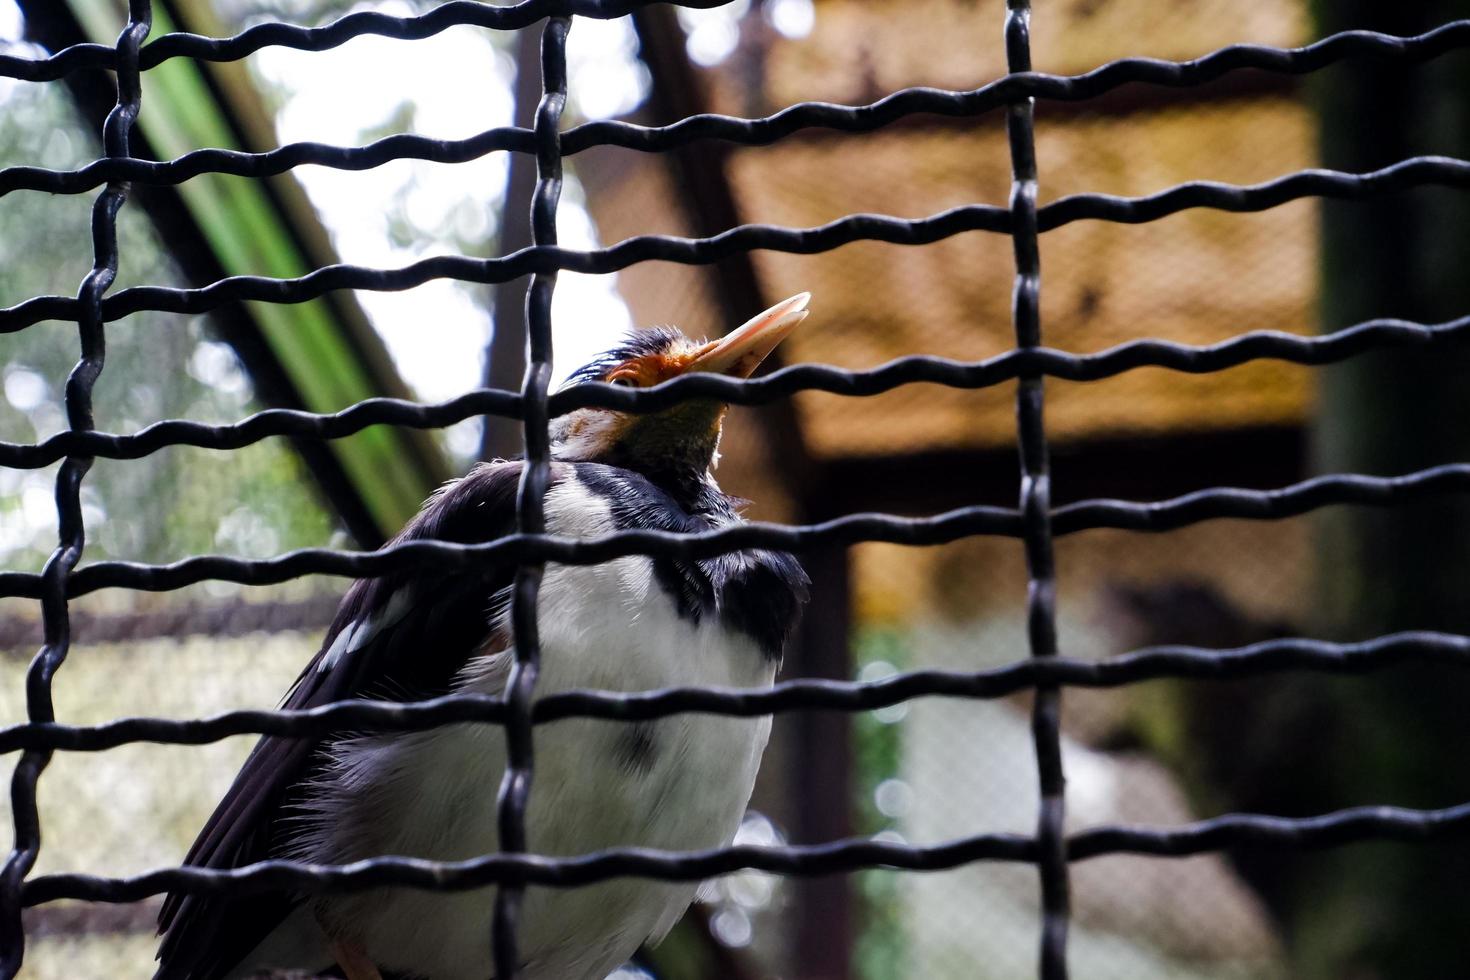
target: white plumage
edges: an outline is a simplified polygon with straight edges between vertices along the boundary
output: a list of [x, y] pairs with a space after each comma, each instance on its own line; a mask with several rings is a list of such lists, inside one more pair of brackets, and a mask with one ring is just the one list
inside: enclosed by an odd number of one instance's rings
[[[566, 856], [624, 844], [676, 850], [717, 847], [731, 842], [749, 799], [770, 727], [769, 716], [751, 720], [685, 713], [638, 725], [572, 718], [536, 728], [535, 773], [528, 814], [529, 847], [537, 853]], [[506, 758], [503, 731], [496, 725], [458, 725], [425, 732], [361, 736], [339, 743], [332, 767], [316, 783], [290, 856], [318, 863], [343, 863], [386, 853], [453, 861], [497, 851], [495, 800]], [[670, 595], [658, 588], [648, 557], [630, 556], [594, 566], [548, 565], [537, 611], [543, 653], [537, 694], [575, 689], [644, 690], [673, 686], [760, 687], [772, 684], [776, 667], [748, 635], [724, 628], [717, 617], [682, 619]], [[490, 947], [493, 888], [455, 894], [396, 889], [321, 897], [297, 909], [228, 976], [242, 979], [265, 967], [332, 962], [320, 922], [361, 947], [378, 966], [443, 980], [484, 980], [492, 974]], [[528, 888], [518, 937], [524, 980], [597, 980], [624, 963], [644, 941], [661, 939], [692, 900], [697, 884], [620, 879], [576, 889]], [[615, 529], [609, 505], [572, 476], [552, 488], [545, 501], [548, 532], [574, 538], [598, 537]], [[505, 649], [484, 651], [461, 671], [456, 690], [500, 693], [514, 655]], [[486, 607], [502, 609], [494, 635], [510, 635], [506, 603], [487, 595]], [[380, 624], [362, 623], [349, 631], [341, 655]]]
[[[190, 849], [185, 864], [219, 871], [281, 858], [336, 865], [394, 854], [447, 862], [498, 851], [496, 800], [506, 761], [504, 732], [496, 725], [458, 725], [415, 734], [331, 732], [318, 741], [263, 736]], [[808, 579], [792, 554], [745, 549], [701, 558], [631, 556], [588, 567], [548, 566], [537, 609], [542, 651], [539, 694], [578, 689], [638, 691], [680, 686], [769, 687], [808, 593]], [[527, 827], [532, 852], [566, 856], [628, 845], [678, 851], [729, 844], [746, 809], [770, 721], [689, 714], [633, 724], [570, 718], [538, 728]], [[291, 890], [225, 895], [170, 891], [160, 911], [159, 980], [238, 980], [265, 969], [341, 969], [355, 980], [408, 976], [425, 980], [486, 980], [492, 969], [493, 888], [455, 895], [398, 888], [332, 896]], [[358, 581], [346, 593], [321, 650], [287, 695], [284, 707], [305, 711], [349, 699], [411, 701], [457, 691], [499, 694], [513, 667], [508, 613], [512, 565], [492, 563], [475, 567], [413, 567]], [[739, 521], [735, 504], [712, 480], [725, 405], [696, 398], [649, 414], [583, 407], [552, 424], [551, 486], [544, 498], [547, 532], [561, 538], [599, 537], [622, 529], [697, 534]], [[673, 926], [694, 895], [696, 884], [620, 879], [579, 889], [528, 888], [517, 933], [523, 980], [598, 980]], [[803, 293], [771, 308], [715, 342], [696, 343], [671, 327], [639, 332], [570, 376], [570, 386], [591, 382], [648, 387], [693, 372], [744, 378], [806, 315]], [[478, 543], [513, 533], [521, 462], [486, 463], [434, 495], [393, 541]]]

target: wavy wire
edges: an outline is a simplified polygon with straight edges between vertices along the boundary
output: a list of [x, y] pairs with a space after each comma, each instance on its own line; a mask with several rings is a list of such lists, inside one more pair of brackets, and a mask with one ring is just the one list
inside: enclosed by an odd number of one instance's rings
[[[505, 684], [505, 766], [496, 801], [497, 841], [501, 854], [515, 855], [529, 851], [526, 819], [534, 778], [534, 703], [541, 658], [539, 599], [545, 568], [544, 560], [524, 559], [517, 565], [511, 590], [511, 633], [513, 662]], [[525, 295], [527, 365], [521, 390], [524, 454], [515, 506], [515, 527], [518, 533], [537, 536], [545, 531], [545, 500], [552, 478], [549, 401], [553, 354], [553, 298], [558, 276], [553, 272], [534, 275]], [[556, 217], [563, 186], [563, 164], [559, 125], [568, 100], [567, 41], [573, 19], [560, 16], [546, 19], [538, 48], [543, 91], [534, 114], [536, 180], [528, 210], [532, 243], [556, 245]], [[515, 980], [522, 962], [519, 952], [519, 928], [524, 892], [517, 883], [497, 889], [492, 913], [492, 957], [495, 977]]]
[[[941, 544], [972, 536], [1022, 537], [1026, 530], [1020, 509], [974, 505], [927, 517], [913, 518], [877, 513], [851, 514], [808, 526], [753, 522], [697, 533], [639, 530], [618, 531], [594, 538], [572, 539], [540, 534], [513, 534], [479, 545], [420, 539], [367, 553], [308, 547], [269, 559], [243, 559], [217, 555], [190, 557], [164, 566], [122, 561], [97, 562], [80, 568], [69, 577], [67, 596], [75, 597], [111, 587], [154, 592], [174, 590], [204, 581], [225, 581], [253, 585], [275, 584], [310, 574], [360, 578], [421, 566], [472, 568], [494, 563], [541, 562], [588, 565], [631, 554], [694, 559], [752, 547], [799, 551], [821, 546], [846, 546], [862, 542], [884, 542], [916, 546]], [[1447, 464], [1394, 477], [1347, 474], [1324, 475], [1274, 490], [1215, 487], [1156, 502], [1092, 499], [1056, 507], [1050, 516], [1057, 536], [1099, 529], [1164, 532], [1215, 519], [1277, 520], [1340, 504], [1388, 506], [1425, 496], [1470, 491], [1470, 464]], [[45, 580], [41, 574], [0, 572], [0, 595], [35, 598], [44, 594]]]
[[[559, 270], [604, 275], [652, 260], [704, 266], [749, 251], [764, 250], [794, 254], [815, 254], [864, 240], [904, 245], [926, 245], [970, 231], [1012, 232], [1009, 210], [991, 205], [966, 205], [915, 220], [876, 214], [854, 214], [816, 227], [792, 228], [761, 224], [741, 225], [705, 239], [658, 235], [635, 236], [604, 249], [576, 250], [554, 245], [533, 245], [501, 257], [435, 256], [393, 270], [337, 263], [293, 279], [238, 275], [196, 288], [141, 286], [124, 289], [104, 300], [103, 312], [110, 321], [144, 310], [195, 314], [207, 312], [233, 301], [257, 301], [284, 304], [304, 303], [336, 290], [403, 291], [439, 278], [491, 284]], [[1075, 194], [1037, 209], [1038, 231], [1049, 231], [1083, 219], [1138, 224], [1199, 207], [1238, 213], [1262, 211], [1308, 197], [1355, 199], [1423, 186], [1470, 187], [1470, 162], [1433, 155], [1408, 159], [1363, 175], [1312, 169], [1253, 185], [1232, 185], [1209, 181], [1191, 182], [1146, 196], [1129, 198], [1103, 194]], [[0, 333], [19, 331], [42, 320], [75, 318], [75, 299], [45, 295], [0, 310]]]
[[[54, 678], [70, 653], [73, 635], [66, 593], [87, 541], [81, 498], [83, 481], [95, 460], [86, 456], [67, 456], [57, 471], [54, 494], [57, 517], [57, 543], [39, 576], [44, 642], [26, 671], [26, 717], [32, 724], [55, 721]], [[91, 212], [92, 265], [77, 290], [75, 309], [80, 355], [66, 379], [63, 398], [69, 431], [79, 432], [94, 430], [93, 390], [105, 366], [106, 330], [103, 296], [114, 282], [119, 268], [118, 217], [129, 197], [130, 186], [111, 182], [94, 199]], [[39, 857], [43, 837], [38, 796], [39, 781], [53, 756], [47, 751], [29, 746], [13, 768], [11, 783], [12, 842], [0, 871], [0, 976], [8, 980], [18, 975], [25, 957], [26, 931], [21, 912], [26, 879]], [[102, 122], [102, 149], [110, 158], [131, 156], [131, 138], [142, 104], [142, 81], [138, 63], [140, 47], [152, 28], [152, 0], [127, 0], [127, 20], [116, 39], [114, 51], [118, 68], [114, 104]]]
[[[573, 155], [598, 146], [615, 146], [646, 152], [664, 152], [701, 140], [719, 140], [745, 146], [766, 145], [806, 129], [823, 129], [849, 133], [870, 132], [916, 114], [928, 114], [958, 118], [978, 116], [1026, 98], [1072, 103], [1092, 99], [1132, 82], [1176, 88], [1203, 84], [1246, 69], [1284, 75], [1302, 75], [1350, 58], [1389, 57], [1415, 64], [1470, 44], [1470, 20], [1462, 20], [1407, 38], [1361, 31], [1340, 33], [1295, 50], [1247, 44], [1228, 46], [1191, 61], [1124, 58], [1071, 77], [1033, 72], [1016, 72], [973, 90], [958, 91], [921, 87], [903, 89], [867, 105], [852, 106], [818, 102], [798, 103], [765, 117], [750, 119], [710, 113], [687, 117], [665, 126], [645, 126], [617, 120], [601, 120], [581, 124], [562, 134], [563, 155]], [[533, 131], [522, 127], [497, 127], [462, 140], [441, 140], [401, 133], [356, 148], [301, 141], [260, 153], [204, 148], [168, 161], [101, 159], [71, 171], [22, 166], [0, 169], [0, 196], [18, 189], [77, 194], [112, 179], [171, 186], [208, 172], [250, 177], [274, 176], [308, 164], [351, 170], [372, 169], [391, 161], [409, 159], [446, 163], [466, 162], [496, 151], [534, 153]]]
[[[311, 51], [326, 51], [358, 36], [374, 35], [406, 40], [427, 38], [454, 26], [476, 26], [497, 30], [517, 30], [548, 16], [569, 15], [608, 19], [631, 13], [658, 0], [530, 0], [499, 6], [464, 0], [453, 0], [421, 15], [406, 17], [359, 11], [316, 28], [280, 23], [259, 24], [229, 38], [214, 38], [184, 33], [164, 34], [143, 46], [138, 65], [146, 71], [175, 56], [218, 62], [238, 60], [269, 46]], [[1456, 20], [1418, 36], [1404, 37], [1368, 31], [1348, 31], [1290, 50], [1247, 44], [1235, 45], [1196, 60], [1178, 63], [1131, 58], [1147, 75], [1139, 80], [1179, 86], [1199, 85], [1239, 66], [1298, 74], [1316, 71], [1346, 57], [1366, 55], [1401, 57], [1413, 61], [1430, 59], [1467, 43], [1470, 21]], [[0, 54], [0, 75], [28, 81], [56, 80], [81, 70], [116, 70], [117, 52], [105, 45], [89, 43], [75, 45], [38, 60]], [[679, 6], [693, 8], [719, 7], [728, 0], [680, 0]], [[1090, 98], [1094, 91], [1075, 98]]]
[[[1328, 364], [1378, 349], [1462, 342], [1470, 335], [1470, 316], [1437, 324], [1424, 324], [1398, 319], [1376, 319], [1320, 336], [1307, 337], [1278, 331], [1252, 331], [1212, 345], [1191, 345], [1151, 339], [1132, 341], [1093, 354], [1079, 355], [1044, 347], [1017, 349], [974, 363], [924, 355], [903, 357], [871, 369], [855, 371], [814, 364], [791, 365], [753, 380], [707, 374], [687, 375], [647, 389], [636, 390], [599, 383], [582, 384], [553, 394], [549, 408], [553, 418], [590, 405], [634, 412], [653, 412], [690, 398], [715, 397], [739, 405], [759, 405], [806, 390], [856, 397], [874, 395], [913, 383], [933, 383], [957, 389], [981, 389], [1034, 372], [1074, 382], [1101, 380], [1143, 367], [1159, 367], [1192, 374], [1212, 373], [1266, 358], [1304, 365]], [[35, 444], [0, 443], [0, 467], [42, 468], [71, 453], [115, 459], [137, 459], [174, 445], [233, 450], [281, 434], [338, 439], [382, 423], [423, 429], [444, 427], [481, 414], [520, 418], [520, 394], [484, 388], [434, 405], [389, 398], [368, 399], [334, 414], [267, 408], [233, 424], [214, 425], [184, 420], [164, 420], [130, 435], [64, 431]]]
[[[1059, 656], [1056, 599], [1055, 532], [1048, 441], [1044, 424], [1045, 376], [1032, 370], [1019, 376], [1015, 397], [1017, 445], [1020, 466], [1019, 505], [1027, 581], [1024, 616], [1029, 657], [1042, 662]], [[1067, 980], [1066, 950], [1070, 919], [1070, 871], [1066, 851], [1065, 818], [1065, 779], [1062, 751], [1060, 686], [1040, 683], [1033, 693], [1030, 716], [1039, 797], [1035, 825], [1035, 856], [1041, 893], [1040, 980]], [[1007, 106], [1006, 128], [1012, 175], [1009, 201], [1014, 265], [1012, 296], [1012, 323], [1018, 351], [1036, 350], [1042, 345], [1039, 177], [1036, 149], [1034, 100], [1026, 99]], [[1031, 0], [1006, 0], [1004, 36], [1008, 70], [1012, 73], [1031, 71]]]
[[[581, 856], [559, 858], [520, 854], [494, 854], [459, 862], [433, 862], [391, 855], [340, 867], [276, 860], [224, 871], [188, 867], [164, 869], [120, 879], [69, 873], [45, 875], [25, 883], [24, 902], [31, 905], [68, 898], [100, 902], [131, 902], [172, 890], [195, 894], [244, 894], [281, 889], [315, 893], [357, 891], [388, 885], [454, 892], [502, 882], [572, 888], [629, 875], [671, 881], [696, 881], [749, 868], [796, 877], [847, 872], [876, 867], [915, 871], [940, 871], [982, 861], [1036, 862], [1036, 840], [1017, 834], [983, 834], [938, 844], [920, 845], [862, 838], [811, 845], [756, 846], [738, 845], [704, 851], [678, 852], [636, 848], [612, 848]], [[1100, 825], [1073, 834], [1064, 840], [1066, 860], [1079, 861], [1114, 854], [1182, 857], [1229, 848], [1258, 847], [1322, 848], [1369, 840], [1418, 841], [1470, 834], [1469, 803], [1435, 810], [1385, 806], [1355, 807], [1313, 817], [1291, 818], [1251, 814], [1231, 814], [1174, 827]]]
[[[1046, 656], [978, 672], [915, 671], [877, 682], [787, 681], [768, 691], [672, 689], [634, 694], [578, 690], [515, 703], [463, 695], [404, 705], [347, 701], [306, 712], [240, 711], [203, 719], [126, 718], [95, 726], [69, 726], [41, 717], [0, 730], [0, 752], [97, 751], [142, 740], [194, 745], [252, 731], [305, 738], [349, 726], [403, 730], [468, 720], [524, 726], [577, 716], [640, 720], [689, 711], [748, 716], [818, 707], [855, 712], [923, 696], [992, 698], [1028, 688], [1107, 687], [1165, 677], [1229, 678], [1283, 670], [1362, 671], [1415, 660], [1470, 667], [1470, 638], [1410, 632], [1349, 645], [1289, 638], [1233, 650], [1154, 648], [1099, 663]], [[22, 884], [25, 905], [66, 898], [127, 902], [168, 889], [197, 892], [355, 889], [390, 883], [443, 890], [492, 883], [573, 886], [625, 874], [689, 881], [748, 867], [790, 874], [819, 874], [877, 866], [933, 871], [979, 860], [1025, 861], [1065, 874], [1064, 863], [1115, 852], [1175, 856], [1234, 846], [1328, 846], [1364, 839], [1426, 839], [1470, 830], [1470, 805], [1433, 812], [1370, 806], [1301, 820], [1234, 814], [1177, 828], [1097, 827], [1064, 837], [991, 834], [927, 847], [863, 840], [784, 848], [733, 847], [688, 854], [621, 849], [565, 859], [502, 853], [452, 865], [387, 857], [339, 868], [272, 862], [226, 872], [174, 868], [125, 879], [49, 874]], [[608, 274], [645, 260], [703, 264], [757, 248], [805, 255], [864, 240], [919, 245], [975, 230], [1026, 237], [1084, 219], [1138, 224], [1199, 207], [1247, 213], [1314, 196], [1352, 199], [1425, 185], [1470, 186], [1470, 162], [1421, 156], [1364, 175], [1309, 170], [1248, 187], [1196, 181], [1136, 199], [1083, 193], [1030, 210], [971, 205], [914, 221], [856, 214], [814, 229], [745, 225], [702, 240], [646, 235], [585, 253], [542, 244], [499, 258], [438, 257], [397, 270], [334, 265], [293, 280], [241, 275], [196, 289], [132, 288], [97, 301], [49, 295], [0, 311], [0, 332], [19, 330], [45, 319], [118, 318], [144, 309], [199, 313], [242, 300], [298, 304], [337, 289], [401, 290], [439, 277], [492, 283], [563, 270]], [[377, 423], [438, 427], [481, 413], [544, 419], [589, 404], [647, 412], [702, 394], [751, 405], [808, 389], [862, 397], [918, 381], [970, 388], [1048, 376], [1083, 382], [1146, 366], [1209, 373], [1262, 357], [1320, 365], [1378, 347], [1463, 341], [1470, 317], [1434, 325], [1380, 319], [1314, 338], [1258, 330], [1206, 348], [1146, 339], [1085, 356], [1043, 348], [1019, 312], [1017, 326], [1031, 332], [1009, 353], [974, 364], [912, 356], [863, 372], [803, 364], [754, 381], [690, 377], [638, 393], [591, 384], [541, 400], [503, 391], [477, 391], [438, 406], [375, 398], [334, 414], [268, 410], [229, 426], [170, 420], [127, 436], [95, 432], [86, 424], [33, 445], [0, 444], [0, 465], [37, 468], [67, 457], [137, 458], [176, 444], [231, 450], [274, 435], [343, 436]], [[1217, 487], [1159, 502], [1092, 500], [1038, 511], [1035, 491], [1018, 508], [968, 507], [922, 519], [861, 513], [810, 526], [751, 525], [691, 536], [629, 531], [580, 542], [527, 533], [475, 547], [423, 541], [368, 554], [309, 549], [258, 562], [206, 555], [163, 566], [101, 561], [65, 576], [65, 597], [116, 587], [160, 591], [210, 579], [267, 584], [310, 573], [363, 576], [432, 561], [460, 568], [487, 562], [597, 562], [622, 554], [704, 556], [740, 547], [795, 548], [873, 540], [919, 545], [984, 534], [1041, 539], [1103, 527], [1155, 532], [1218, 518], [1279, 519], [1333, 504], [1395, 504], [1423, 494], [1470, 491], [1470, 464], [1452, 464], [1396, 477], [1333, 474], [1270, 491]], [[1413, 63], [1470, 45], [1470, 19], [1411, 37], [1349, 31], [1294, 50], [1240, 44], [1182, 63], [1127, 58], [1074, 77], [1025, 71], [1025, 0], [1010, 0], [1011, 74], [969, 92], [909, 88], [862, 107], [805, 102], [755, 120], [706, 113], [657, 128], [612, 121], [588, 123], [561, 134], [558, 156], [605, 145], [658, 153], [704, 138], [760, 146], [809, 128], [865, 133], [917, 113], [967, 117], [1034, 99], [1080, 102], [1132, 82], [1174, 87], [1197, 86], [1243, 68], [1297, 76], [1351, 57], [1391, 57]], [[130, 50], [84, 43], [39, 60], [0, 55], [0, 75], [40, 82], [84, 70], [146, 70], [176, 56], [228, 62], [273, 45], [320, 52], [365, 34], [420, 39], [461, 24], [511, 31], [548, 18], [621, 16], [650, 0], [527, 0], [506, 7], [456, 0], [414, 17], [355, 12], [316, 29], [271, 22], [224, 39], [172, 33]], [[536, 152], [535, 132], [508, 126], [454, 142], [398, 135], [359, 148], [300, 142], [259, 154], [206, 148], [170, 161], [141, 161], [119, 153], [71, 171], [18, 166], [0, 172], [0, 194], [23, 189], [76, 194], [118, 180], [173, 185], [207, 172], [265, 178], [307, 164], [362, 170], [401, 158], [459, 162], [497, 151]], [[62, 595], [46, 575], [0, 573], [0, 593], [37, 597]], [[1059, 978], [1064, 937], [1053, 935], [1043, 948]], [[1048, 927], [1065, 926], [1065, 897], [1048, 901]], [[1044, 454], [1044, 433], [1037, 427], [1028, 444]], [[1012, 145], [1030, 142], [1029, 122]], [[1050, 581], [1045, 562], [1033, 575]]]
[[[138, 64], [145, 71], [175, 57], [186, 57], [215, 62], [236, 61], [269, 46], [316, 52], [328, 50], [359, 36], [374, 35], [403, 40], [424, 39], [456, 26], [476, 26], [494, 30], [515, 31], [548, 17], [573, 15], [609, 20], [665, 0], [526, 0], [501, 6], [474, 0], [452, 0], [420, 15], [398, 16], [372, 11], [355, 12], [316, 28], [275, 22], [256, 25], [228, 38], [215, 38], [186, 33], [165, 33], [142, 47]], [[114, 70], [119, 62], [115, 51], [101, 44], [85, 43], [74, 45], [40, 60], [0, 55], [0, 75], [28, 81], [53, 81], [81, 70]], [[679, 0], [679, 7], [706, 8], [724, 5], [730, 0]]]
[[[576, 716], [629, 721], [652, 720], [686, 712], [746, 717], [814, 709], [856, 712], [878, 709], [922, 697], [995, 699], [1044, 685], [1103, 689], [1160, 679], [1228, 680], [1304, 669], [1331, 674], [1358, 674], [1416, 662], [1470, 669], [1470, 636], [1413, 630], [1355, 643], [1339, 643], [1303, 638], [1284, 638], [1231, 649], [1172, 646], [1152, 647], [1099, 661], [1061, 657], [1025, 660], [978, 671], [915, 670], [874, 681], [785, 680], [768, 689], [673, 688], [633, 693], [596, 690], [559, 692], [536, 699], [531, 718], [540, 726]], [[456, 693], [415, 703], [347, 701], [305, 710], [237, 710], [199, 719], [125, 718], [86, 727], [47, 722], [24, 722], [0, 729], [0, 755], [32, 746], [56, 751], [99, 752], [140, 741], [198, 746], [241, 734], [266, 734], [285, 737], [317, 737], [335, 730], [416, 731], [459, 722], [504, 723], [507, 711], [502, 698]]]

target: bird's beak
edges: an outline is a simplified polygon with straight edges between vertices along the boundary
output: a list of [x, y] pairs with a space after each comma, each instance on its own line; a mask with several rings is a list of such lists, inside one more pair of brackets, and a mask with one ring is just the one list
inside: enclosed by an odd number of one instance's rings
[[740, 378], [749, 377], [759, 365], [808, 315], [807, 305], [811, 294], [803, 292], [771, 307], [719, 340], [708, 345], [695, 354], [685, 366], [685, 372], [700, 372], [719, 373]]

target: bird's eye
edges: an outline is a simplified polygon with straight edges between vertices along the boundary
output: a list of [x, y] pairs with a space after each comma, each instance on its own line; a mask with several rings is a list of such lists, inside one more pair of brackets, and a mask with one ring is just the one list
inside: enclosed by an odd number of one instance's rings
[[637, 383], [633, 378], [626, 376], [622, 376], [611, 379], [610, 383], [618, 386], [635, 388], [638, 387]]

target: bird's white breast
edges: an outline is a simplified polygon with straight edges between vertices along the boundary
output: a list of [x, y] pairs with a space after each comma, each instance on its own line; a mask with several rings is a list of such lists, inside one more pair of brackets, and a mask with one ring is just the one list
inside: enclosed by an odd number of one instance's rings
[[[686, 714], [638, 725], [574, 718], [537, 727], [528, 829], [531, 850], [565, 856], [625, 844], [681, 851], [718, 846], [731, 841], [749, 799], [771, 721]], [[455, 861], [498, 850], [494, 803], [504, 768], [505, 740], [498, 725], [456, 725], [427, 732], [363, 737], [343, 744], [298, 857], [337, 864], [388, 852]], [[591, 567], [548, 565], [540, 593], [538, 621], [542, 650], [538, 695], [572, 689], [645, 690], [670, 686], [757, 687], [772, 683], [775, 667], [747, 636], [722, 628], [717, 617], [681, 618], [672, 600], [659, 588], [648, 557], [630, 556]], [[697, 886], [622, 879], [570, 891], [531, 887], [525, 895], [519, 946], [526, 980], [596, 980], [621, 964], [644, 940], [660, 938], [686, 908]], [[435, 980], [485, 980], [491, 972], [489, 940], [494, 890], [448, 895], [397, 889], [328, 899], [317, 909], [324, 919], [365, 943], [369, 956], [387, 969], [411, 970]], [[609, 507], [569, 475], [546, 496], [547, 531], [560, 536], [593, 537], [615, 530]], [[461, 689], [500, 692], [513, 654], [490, 649], [461, 675]]]

